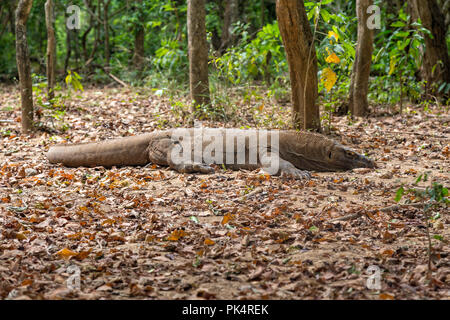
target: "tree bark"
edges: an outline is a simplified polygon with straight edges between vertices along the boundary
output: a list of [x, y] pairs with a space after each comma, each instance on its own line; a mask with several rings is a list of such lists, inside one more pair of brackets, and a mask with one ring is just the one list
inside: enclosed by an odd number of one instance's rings
[[47, 33], [47, 68], [46, 72], [47, 76], [47, 89], [48, 99], [51, 100], [54, 98], [55, 74], [56, 62], [56, 43], [54, 25], [53, 23], [54, 5], [52, 0], [47, 0], [45, 6], [45, 10]]
[[108, 16], [109, 7], [111, 0], [107, 0], [106, 3], [102, 0], [103, 8], [104, 37], [105, 37], [104, 41], [105, 49], [105, 66], [107, 69], [110, 65], [110, 47], [109, 26], [109, 14]]
[[373, 44], [374, 32], [368, 28], [367, 23], [369, 16], [367, 12], [368, 7], [373, 4], [373, 0], [357, 0], [356, 7], [358, 21], [357, 42], [356, 54], [352, 72], [349, 99], [349, 109], [352, 115], [357, 116], [366, 116], [368, 113], [368, 97], [369, 80], [372, 60]]
[[21, 124], [23, 133], [29, 133], [33, 128], [33, 98], [32, 85], [30, 61], [27, 37], [27, 30], [26, 25], [31, 9], [33, 1], [31, 0], [20, 0], [16, 12], [15, 22], [16, 34], [16, 58], [19, 76], [21, 95], [21, 105], [22, 115]]
[[286, 52], [289, 66], [292, 92], [293, 116], [293, 123], [295, 128], [309, 130], [320, 131], [320, 118], [319, 109], [316, 102], [318, 96], [317, 63], [317, 58], [313, 40], [313, 36], [304, 6], [303, 0], [277, 0], [276, 5], [277, 18], [281, 35]]
[[135, 67], [141, 68], [144, 62], [145, 51], [144, 50], [145, 31], [142, 26], [136, 26], [135, 36], [134, 47], [133, 64], [134, 62]]
[[261, 10], [260, 17], [260, 28], [262, 29], [265, 25], [265, 10], [266, 12], [265, 0], [260, 0], [260, 6]]
[[446, 40], [446, 34], [447, 30], [445, 26], [445, 19], [440, 9], [435, 0], [409, 0], [409, 3], [413, 19], [416, 20], [421, 19], [423, 27], [431, 31], [433, 38], [425, 34], [425, 50], [423, 60], [422, 78], [427, 81], [426, 92], [433, 95], [438, 95], [437, 89], [442, 82], [450, 83], [450, 60]]
[[[145, 45], [145, 31], [143, 27], [144, 22], [141, 16], [138, 22], [136, 23], [135, 28], [135, 34], [134, 49], [133, 62], [134, 66], [141, 70], [141, 67], [144, 62], [145, 50], [144, 43]], [[136, 1], [138, 13], [140, 9], [141, 11], [142, 0], [137, 0], [139, 1]]]
[[9, 23], [9, 28], [10, 32], [14, 34], [15, 30], [15, 13], [17, 6], [17, 0], [12, 0], [8, 2], [7, 1], [7, 6], [10, 24]]
[[66, 25], [66, 34], [67, 32], [66, 39], [66, 51], [67, 49], [66, 56], [64, 66], [64, 74], [67, 74], [70, 65], [70, 61], [72, 54], [72, 40], [73, 30], [70, 30]]
[[445, 22], [445, 26], [446, 24], [445, 30], [449, 30], [450, 28], [450, 0], [438, 0], [438, 4], [439, 4], [442, 10], [441, 10], [444, 16]]
[[91, 32], [94, 27], [94, 20], [91, 15], [89, 26], [82, 35], [81, 38], [81, 43], [83, 52], [83, 56], [86, 64], [87, 60], [88, 62], [88, 56], [89, 58], [87, 47], [87, 41], [89, 33]]
[[194, 110], [197, 105], [206, 105], [210, 104], [210, 98], [208, 72], [208, 44], [206, 38], [205, 13], [205, 0], [188, 0], [188, 18], [187, 22], [188, 32], [189, 69], [190, 83], [190, 94]]
[[239, 13], [239, 7], [238, 0], [226, 0], [223, 24], [221, 40], [220, 52], [223, 53], [229, 46], [233, 44], [235, 40], [235, 36], [233, 35], [232, 30], [233, 24], [237, 22]]

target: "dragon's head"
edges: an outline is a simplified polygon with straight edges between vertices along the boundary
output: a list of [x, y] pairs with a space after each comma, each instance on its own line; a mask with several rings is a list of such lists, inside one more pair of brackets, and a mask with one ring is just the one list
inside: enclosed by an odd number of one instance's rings
[[293, 164], [298, 168], [305, 170], [309, 170], [326, 172], [335, 171], [343, 171], [358, 168], [375, 168], [376, 165], [374, 161], [342, 145], [331, 139], [319, 134], [307, 132], [288, 133], [283, 140], [288, 142], [282, 150], [287, 154], [283, 155]]
[[338, 143], [334, 143], [329, 147], [324, 149], [326, 152], [325, 157], [327, 164], [330, 169], [339, 170], [349, 170], [357, 168], [375, 168], [376, 165], [374, 161], [365, 156], [358, 153]]

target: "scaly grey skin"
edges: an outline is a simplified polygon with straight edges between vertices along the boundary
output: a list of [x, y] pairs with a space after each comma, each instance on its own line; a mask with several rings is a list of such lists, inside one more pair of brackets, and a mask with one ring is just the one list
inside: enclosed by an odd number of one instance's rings
[[[255, 170], [259, 168], [272, 175], [279, 175], [299, 179], [309, 179], [311, 175], [308, 170], [321, 171], [335, 171], [350, 170], [356, 168], [374, 168], [375, 164], [372, 160], [349, 149], [322, 135], [308, 132], [284, 131], [276, 131], [279, 136], [279, 146], [272, 150], [270, 142], [263, 148], [258, 139], [256, 149], [258, 150], [257, 163], [250, 163], [248, 153], [256, 148], [250, 145], [249, 139], [245, 139], [245, 163], [240, 164], [236, 161], [228, 165], [224, 153], [223, 158], [208, 162], [195, 162], [193, 158], [181, 162], [175, 162], [172, 157], [174, 150], [178, 152], [182, 149], [180, 142], [174, 137], [175, 129], [169, 130], [95, 143], [72, 145], [60, 145], [51, 147], [47, 155], [50, 163], [61, 163], [66, 166], [73, 167], [86, 166], [84, 167], [102, 166], [106, 167], [135, 165], [142, 166], [151, 163], [170, 167], [178, 172], [187, 173], [214, 173], [211, 163], [224, 164], [228, 168], [235, 170], [243, 169], [250, 170]], [[211, 132], [222, 137], [224, 149], [226, 151], [227, 136], [244, 135], [250, 131], [235, 129], [211, 129], [203, 128], [204, 132]], [[277, 172], [268, 170], [271, 166], [263, 156], [272, 156], [279, 164]], [[233, 159], [237, 159], [237, 141], [234, 145], [234, 152]], [[194, 129], [186, 129], [192, 140], [194, 135]], [[203, 143], [202, 149], [208, 146], [209, 141]], [[269, 141], [271, 141], [273, 133], [269, 132]]]

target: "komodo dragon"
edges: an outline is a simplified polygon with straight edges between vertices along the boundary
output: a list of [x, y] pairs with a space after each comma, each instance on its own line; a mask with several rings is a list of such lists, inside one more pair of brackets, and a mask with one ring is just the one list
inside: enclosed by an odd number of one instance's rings
[[[186, 173], [198, 172], [203, 173], [214, 173], [211, 163], [224, 164], [228, 168], [235, 170], [243, 169], [252, 170], [259, 168], [272, 175], [280, 175], [300, 179], [306, 179], [310, 178], [309, 170], [320, 171], [334, 171], [349, 170], [355, 168], [372, 168], [376, 166], [372, 160], [349, 149], [322, 135], [308, 132], [225, 129], [211, 129], [203, 128], [203, 137], [209, 134], [217, 137], [218, 144], [222, 140], [223, 145], [216, 148], [225, 152], [220, 153], [215, 150], [210, 153], [210, 157], [195, 158], [187, 149], [195, 150], [193, 146], [199, 137], [198, 129], [173, 129], [101, 142], [71, 145], [59, 145], [51, 147], [46, 155], [51, 163], [61, 163], [66, 166], [73, 167], [83, 166], [87, 167], [102, 166], [106, 167], [135, 165], [141, 167], [150, 163], [164, 166], [168, 166], [179, 172]], [[213, 141], [203, 138], [201, 146], [203, 153]], [[179, 155], [184, 147], [188, 157], [175, 161], [173, 155]], [[239, 153], [245, 152], [245, 161], [237, 159]], [[257, 133], [257, 140], [252, 140], [249, 136], [250, 132]], [[256, 160], [248, 155], [258, 149]], [[272, 164], [267, 163], [269, 158], [277, 163], [275, 170]], [[195, 141], [190, 145], [182, 142]], [[259, 135], [264, 131], [268, 136]]]

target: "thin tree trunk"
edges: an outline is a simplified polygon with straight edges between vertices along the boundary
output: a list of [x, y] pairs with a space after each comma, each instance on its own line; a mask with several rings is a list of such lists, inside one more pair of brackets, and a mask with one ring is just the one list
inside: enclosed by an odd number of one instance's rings
[[[144, 22], [141, 15], [139, 15], [139, 20], [135, 25], [135, 34], [134, 49], [133, 62], [134, 66], [138, 68], [138, 70], [141, 70], [142, 64], [144, 63], [145, 49], [144, 45], [145, 43], [145, 31], [143, 27]], [[138, 5], [137, 7], [138, 13], [140, 9], [141, 11], [142, 0], [137, 0], [139, 1], [136, 1]]]
[[109, 18], [108, 14], [110, 2], [110, 0], [108, 0], [105, 4], [102, 0], [103, 6], [103, 16], [104, 30], [104, 34], [105, 40], [104, 38], [105, 52], [105, 66], [108, 68], [110, 64], [110, 47], [109, 26]]
[[101, 20], [99, 18], [101, 15], [101, 4], [99, 0], [96, 10], [97, 8], [97, 15], [92, 15], [96, 18], [98, 23], [96, 25], [95, 34], [95, 38], [92, 51], [87, 63], [88, 64], [94, 59], [98, 45], [99, 45], [100, 41], [101, 28], [102, 24]]
[[74, 42], [75, 60], [76, 69], [78, 69], [80, 64], [81, 57], [80, 55], [79, 34], [79, 30], [75, 29], [73, 30]]
[[239, 12], [238, 0], [227, 0], [225, 6], [224, 18], [222, 31], [220, 51], [222, 53], [231, 45], [232, 45], [235, 40], [235, 36], [233, 35], [232, 30], [233, 24], [237, 22], [238, 18]]
[[314, 45], [313, 36], [304, 6], [303, 0], [277, 0], [276, 5], [276, 9], [280, 32], [282, 37], [287, 56], [289, 66], [292, 92], [293, 116], [293, 123], [295, 128], [320, 131], [320, 118], [319, 109], [316, 102], [318, 96], [317, 63], [316, 51]]
[[27, 39], [27, 30], [26, 25], [31, 9], [33, 1], [31, 0], [20, 0], [16, 12], [15, 24], [16, 32], [16, 57], [20, 83], [21, 95], [21, 103], [22, 117], [21, 122], [22, 128], [22, 132], [27, 133], [33, 129], [33, 100], [32, 85], [30, 61]]
[[70, 30], [66, 25], [66, 33], [67, 31], [66, 40], [66, 47], [67, 51], [64, 66], [64, 73], [67, 74], [69, 68], [71, 55], [72, 55], [72, 30]]
[[349, 104], [349, 109], [352, 115], [357, 116], [364, 116], [368, 114], [368, 97], [369, 80], [371, 67], [373, 47], [373, 30], [368, 28], [367, 23], [369, 16], [367, 12], [368, 7], [373, 4], [373, 0], [357, 0], [356, 4], [356, 8], [358, 20], [358, 29], [356, 54], [352, 72], [350, 89]]
[[56, 60], [56, 46], [55, 33], [53, 21], [54, 6], [52, 0], [47, 0], [45, 7], [46, 22], [47, 32], [47, 87], [48, 99], [51, 100], [54, 98], [55, 74]]
[[[89, 66], [92, 62], [94, 58], [98, 44], [99, 40], [99, 33], [100, 25], [101, 21], [96, 14], [98, 8], [100, 7], [99, 4], [96, 6], [92, 6], [92, 1], [83, 0], [83, 2], [90, 16], [90, 21], [88, 29], [83, 33], [82, 38], [82, 44], [84, 59], [85, 60], [84, 67]], [[94, 32], [94, 41], [90, 55], [88, 52], [88, 34], [93, 30]]]
[[186, 1], [182, 0], [174, 1], [173, 5], [172, 2], [172, 0], [169, 0], [169, 2], [174, 9], [173, 11], [175, 15], [176, 19], [176, 31], [175, 29], [176, 35], [176, 40], [180, 43], [180, 47], [182, 46], [183, 38], [183, 33], [182, 29], [180, 16], [179, 11], [179, 7]]
[[89, 34], [92, 30], [94, 26], [94, 21], [92, 17], [90, 17], [90, 23], [88, 29], [82, 34], [81, 41], [83, 51], [83, 55], [85, 62], [86, 63], [88, 59], [87, 42], [88, 36]]
[[205, 0], [188, 0], [188, 19], [187, 23], [188, 31], [189, 68], [190, 84], [190, 93], [193, 104], [194, 112], [197, 105], [206, 105], [210, 104], [210, 98], [208, 72], [208, 44], [206, 39], [205, 12]]
[[260, 0], [261, 13], [260, 14], [260, 24], [261, 30], [265, 25], [265, 12], [266, 8], [265, 5], [265, 0]]
[[[10, 16], [9, 16], [8, 12], [6, 12], [5, 17], [1, 23], [0, 32], [0, 37], [2, 37], [4, 33], [7, 29], [9, 25], [10, 20]], [[0, 17], [3, 17], [3, 7], [1, 7], [0, 10]], [[8, 4], [5, 5], [8, 7]]]
[[136, 67], [141, 68], [144, 62], [145, 51], [144, 49], [145, 31], [144, 29], [140, 24], [137, 28], [135, 32], [135, 39], [134, 44], [135, 48], [133, 58], [133, 62], [135, 66]]
[[433, 38], [425, 34], [425, 50], [423, 60], [422, 78], [427, 81], [427, 94], [438, 95], [437, 88], [442, 82], [450, 83], [450, 60], [446, 40], [446, 34], [447, 30], [445, 26], [445, 19], [440, 9], [435, 0], [409, 0], [409, 3], [413, 19], [416, 20], [421, 19], [423, 27], [431, 31]]
[[12, 0], [9, 4], [9, 5], [8, 9], [10, 18], [9, 17], [10, 23], [10, 32], [13, 33], [15, 32], [15, 11], [17, 7], [17, 0]]
[[443, 10], [441, 10], [444, 16], [446, 28], [446, 30], [449, 30], [450, 28], [450, 0], [440, 0], [439, 3], [442, 9]]

